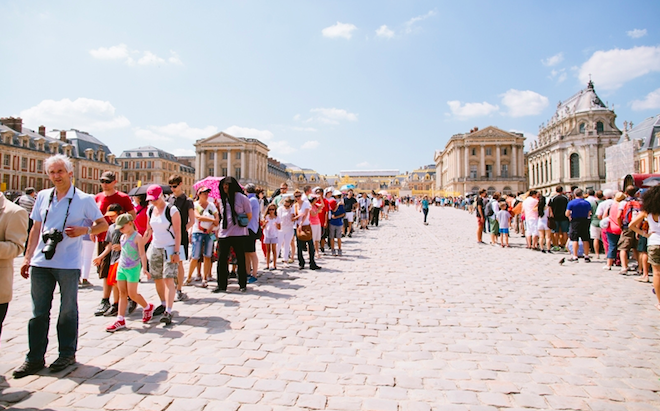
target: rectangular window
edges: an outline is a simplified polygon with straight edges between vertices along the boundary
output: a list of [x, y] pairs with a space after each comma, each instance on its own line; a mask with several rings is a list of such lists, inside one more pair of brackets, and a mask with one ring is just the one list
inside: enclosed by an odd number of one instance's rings
[[129, 167], [129, 163], [128, 161], [124, 161], [124, 168], [128, 169]]
[[489, 156], [492, 155], [492, 148], [486, 148], [485, 151], [485, 155]]
[[37, 191], [39, 191], [43, 189], [43, 179], [41, 178], [37, 178], [36, 181], [36, 187], [35, 187]]
[[470, 178], [476, 179], [477, 177], [477, 165], [470, 165]]
[[[214, 176], [214, 168], [209, 168], [209, 174], [207, 175], [211, 176]], [[203, 176], [201, 177], [205, 177], [207, 176]]]
[[236, 155], [236, 159], [239, 160], [241, 159], [241, 152], [237, 152]]
[[486, 165], [486, 177], [490, 179], [491, 178], [493, 177], [493, 166], [491, 165]]
[[222, 168], [222, 176], [227, 176], [227, 168]]
[[92, 168], [90, 167], [88, 167], [87, 172], [87, 178], [90, 178], [91, 179], [93, 175], [92, 172]]
[[474, 147], [471, 151], [471, 155], [474, 156], [476, 156], [476, 150]]
[[28, 164], [28, 158], [26, 157], [22, 157], [21, 160], [21, 169], [23, 170], [27, 170]]
[[151, 161], [147, 161], [146, 164], [148, 169], [151, 169], [152, 167], [152, 163]]
[[502, 154], [505, 155], [507, 155], [508, 151], [507, 148], [503, 148], [502, 150]]
[[209, 160], [214, 160], [215, 156], [215, 152], [210, 152], [209, 155]]
[[22, 192], [27, 186], [27, 176], [21, 176], [20, 183], [21, 183], [20, 188]]
[[135, 163], [135, 169], [139, 169], [141, 168], [140, 165], [141, 167], [141, 162], [137, 161]]
[[501, 177], [506, 178], [508, 178], [509, 177], [508, 172], [508, 164], [502, 164], [501, 167]]
[[241, 168], [236, 166], [235, 171], [234, 177], [237, 179], [241, 179]]
[[228, 158], [228, 154], [227, 152], [223, 152], [222, 155], [222, 159], [225, 160]]
[[3, 163], [5, 167], [9, 167], [11, 163], [11, 155], [9, 154], [5, 154], [4, 157], [4, 163]]
[[43, 170], [43, 160], [37, 160], [37, 164], [36, 166], [37, 172], [42, 172]]

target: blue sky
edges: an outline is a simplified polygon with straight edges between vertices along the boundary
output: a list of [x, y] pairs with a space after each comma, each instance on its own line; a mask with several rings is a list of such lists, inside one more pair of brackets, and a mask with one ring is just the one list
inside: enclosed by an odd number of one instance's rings
[[341, 170], [383, 168], [407, 171], [433, 162], [433, 155], [454, 134], [489, 125], [535, 137], [540, 124], [551, 118], [558, 103], [585, 87], [591, 73], [598, 95], [616, 110], [619, 129], [625, 119], [636, 123], [660, 112], [660, 35], [656, 26], [660, 2], [570, 1], [542, 2], [516, 1], [222, 1], [110, 1], [0, 1], [3, 29], [0, 38], [0, 116], [22, 116], [29, 128], [76, 128], [87, 131], [108, 144], [113, 152], [150, 144], [179, 155], [192, 154], [194, 141], [224, 130], [236, 136], [259, 138], [269, 146], [271, 157], [331, 175]]

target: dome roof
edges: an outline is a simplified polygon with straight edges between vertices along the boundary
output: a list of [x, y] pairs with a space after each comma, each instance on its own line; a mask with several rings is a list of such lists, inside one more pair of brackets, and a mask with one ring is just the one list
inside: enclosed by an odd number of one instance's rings
[[593, 82], [589, 81], [588, 86], [563, 102], [559, 103], [556, 111], [549, 123], [555, 122], [571, 115], [583, 112], [596, 111], [610, 111], [598, 96], [595, 91]]

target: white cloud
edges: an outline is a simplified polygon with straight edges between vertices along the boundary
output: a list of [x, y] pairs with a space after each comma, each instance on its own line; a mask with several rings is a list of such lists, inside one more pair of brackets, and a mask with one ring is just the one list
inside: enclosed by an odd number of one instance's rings
[[323, 37], [333, 38], [337, 38], [341, 37], [347, 39], [351, 39], [353, 30], [354, 31], [358, 29], [355, 25], [347, 23], [343, 23], [337, 22], [335, 25], [327, 27], [322, 30]]
[[129, 65], [133, 61], [130, 56], [130, 52], [126, 44], [120, 44], [119, 45], [106, 48], [105, 47], [101, 47], [97, 49], [93, 49], [89, 51], [90, 55], [95, 58], [102, 60], [125, 60]]
[[386, 26], [388, 25], [383, 25], [375, 31], [377, 36], [379, 37], [386, 38], [393, 38], [395, 33]]
[[296, 151], [298, 151], [287, 142], [289, 141], [274, 141], [269, 143], [269, 147], [271, 151], [273, 157], [276, 156], [290, 154]]
[[548, 77], [552, 80], [556, 80], [558, 84], [564, 82], [567, 78], [567, 76], [566, 69], [562, 69], [558, 70], [553, 69], [550, 76]]
[[426, 19], [435, 15], [436, 15], [436, 11], [432, 10], [427, 13], [413, 18], [412, 18], [405, 23], [405, 27], [404, 32], [408, 34], [411, 33], [416, 30], [415, 24]]
[[652, 72], [656, 72], [660, 71], [660, 46], [655, 47], [651, 46], [642, 46], [629, 49], [614, 49], [606, 51], [596, 51], [579, 69], [578, 79], [585, 84], [589, 81], [589, 75], [591, 74], [594, 82], [598, 88], [606, 90], [615, 90], [621, 87], [625, 83], [636, 78]]
[[313, 141], [308, 141], [304, 143], [301, 147], [301, 149], [306, 150], [313, 149], [317, 148], [320, 144], [318, 141], [312, 140]]
[[296, 114], [293, 118], [295, 122], [296, 121], [300, 120], [301, 116], [300, 114]]
[[635, 30], [628, 31], [626, 32], [628, 36], [634, 39], [643, 37], [647, 35], [647, 30], [645, 29], [633, 29]]
[[542, 64], [546, 66], [554, 66], [560, 63], [564, 60], [564, 57], [562, 52], [559, 53], [550, 57], [546, 59], [541, 60]]
[[660, 88], [659, 88], [649, 93], [643, 100], [637, 100], [633, 101], [631, 105], [633, 110], [637, 111], [653, 109], [660, 109]]
[[255, 138], [264, 142], [272, 140], [274, 136], [272, 132], [268, 130], [261, 130], [233, 125], [234, 126], [229, 127], [224, 130], [226, 133], [236, 137], [240, 137]]
[[312, 113], [317, 113], [316, 120], [326, 124], [339, 124], [339, 122], [344, 120], [353, 122], [358, 121], [358, 114], [348, 112], [347, 110], [334, 108], [316, 108], [309, 111]]
[[193, 128], [183, 121], [178, 123], [173, 123], [163, 126], [149, 126], [145, 128], [134, 128], [135, 135], [139, 138], [147, 140], [156, 141], [160, 140], [169, 141], [177, 140], [183, 138], [194, 141], [203, 138], [209, 137], [218, 132], [218, 128], [214, 126], [208, 126], [204, 128]]
[[460, 119], [466, 119], [474, 117], [486, 116], [499, 110], [499, 106], [490, 104], [486, 102], [480, 103], [466, 103], [461, 106], [461, 102], [457, 100], [447, 102], [453, 115]]
[[45, 125], [49, 128], [56, 128], [65, 129], [74, 128], [94, 134], [112, 129], [127, 127], [131, 124], [127, 117], [116, 115], [114, 107], [110, 102], [85, 98], [79, 98], [73, 101], [69, 99], [56, 100], [44, 100], [34, 107], [21, 111], [20, 115], [26, 123], [32, 126]]
[[122, 43], [116, 46], [112, 46], [107, 48], [101, 47], [89, 51], [90, 55], [96, 59], [105, 60], [123, 60], [127, 65], [132, 66], [136, 65], [133, 56], [138, 56], [142, 53], [142, 57], [138, 58], [137, 64], [142, 65], [172, 64], [179, 65], [183, 64], [178, 54], [174, 51], [170, 51], [170, 56], [167, 60], [149, 51], [141, 52], [137, 50], [130, 50], [127, 45]]
[[311, 127], [293, 127], [291, 128], [295, 131], [308, 132], [315, 132], [319, 131], [315, 128]]
[[508, 115], [512, 117], [520, 117], [540, 114], [548, 105], [548, 98], [537, 93], [529, 90], [520, 91], [520, 90], [511, 89], [502, 95], [502, 104], [509, 109]]
[[138, 64], [141, 65], [149, 65], [153, 64], [155, 65], [160, 64], [164, 64], [165, 60], [162, 58], [154, 54], [149, 51], [145, 51], [143, 57], [142, 57], [138, 60]]

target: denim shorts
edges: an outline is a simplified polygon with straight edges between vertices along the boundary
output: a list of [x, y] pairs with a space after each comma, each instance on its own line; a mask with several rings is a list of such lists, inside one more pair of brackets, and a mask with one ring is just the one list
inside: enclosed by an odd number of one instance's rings
[[213, 253], [213, 243], [211, 235], [205, 233], [197, 232], [192, 234], [192, 259], [196, 259], [198, 260], [202, 258], [202, 255], [208, 258], [212, 257]]
[[565, 220], [559, 221], [555, 220], [556, 225], [555, 229], [552, 230], [553, 233], [560, 233], [558, 232], [564, 233], [568, 233], [570, 227], [569, 220]]

